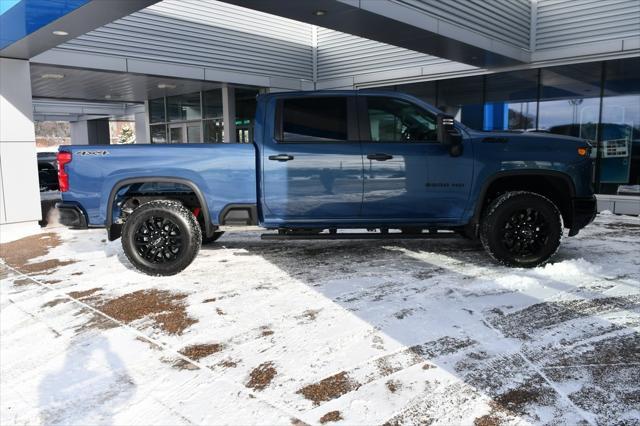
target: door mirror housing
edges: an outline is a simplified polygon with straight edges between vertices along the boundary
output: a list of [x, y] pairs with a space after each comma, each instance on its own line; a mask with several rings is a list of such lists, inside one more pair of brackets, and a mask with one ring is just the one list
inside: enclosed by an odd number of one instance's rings
[[437, 119], [437, 128], [438, 140], [441, 144], [449, 146], [451, 156], [458, 156], [462, 154], [462, 135], [459, 130], [455, 126], [455, 121], [452, 116], [444, 114], [438, 114]]

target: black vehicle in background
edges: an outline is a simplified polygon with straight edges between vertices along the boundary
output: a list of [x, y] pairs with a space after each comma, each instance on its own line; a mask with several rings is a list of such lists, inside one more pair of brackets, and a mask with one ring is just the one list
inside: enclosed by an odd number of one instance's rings
[[38, 171], [40, 192], [53, 191], [59, 191], [59, 186], [57, 174], [57, 166], [56, 153], [50, 153], [46, 152], [37, 154], [38, 166]]
[[58, 176], [58, 166], [56, 157], [57, 153], [53, 152], [41, 152], [37, 154], [38, 170], [42, 219], [39, 223], [42, 226], [46, 226], [49, 221], [50, 212], [55, 208], [55, 204], [61, 200], [59, 189]]

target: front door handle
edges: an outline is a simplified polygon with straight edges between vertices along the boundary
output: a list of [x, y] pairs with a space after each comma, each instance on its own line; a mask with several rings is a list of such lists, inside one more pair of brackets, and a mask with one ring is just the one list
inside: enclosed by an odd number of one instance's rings
[[368, 154], [366, 159], [380, 161], [384, 161], [388, 160], [393, 159], [393, 156], [388, 154], [380, 153], [378, 153], [374, 154]]
[[294, 157], [290, 155], [286, 154], [281, 154], [277, 155], [272, 155], [267, 158], [270, 160], [284, 162], [289, 161], [294, 159]]

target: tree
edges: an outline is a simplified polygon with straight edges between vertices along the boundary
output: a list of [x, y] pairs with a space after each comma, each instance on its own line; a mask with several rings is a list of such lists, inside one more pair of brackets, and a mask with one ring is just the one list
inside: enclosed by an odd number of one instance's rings
[[129, 126], [124, 126], [121, 131], [118, 142], [120, 144], [131, 144], [135, 142], [135, 139], [133, 131]]

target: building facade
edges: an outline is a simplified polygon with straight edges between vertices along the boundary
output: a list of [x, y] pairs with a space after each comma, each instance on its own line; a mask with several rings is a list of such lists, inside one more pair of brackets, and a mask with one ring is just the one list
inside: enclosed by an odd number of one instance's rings
[[[48, 2], [44, 0], [8, 0], [0, 11], [0, 54], [2, 70], [2, 157], [0, 161], [0, 224], [37, 221], [38, 190], [14, 190], [15, 182], [36, 182], [33, 119], [70, 121], [74, 143], [95, 143], [106, 138], [94, 129], [107, 128], [96, 120], [134, 119], [138, 143], [250, 143], [256, 94], [264, 92], [290, 90], [384, 88], [409, 92], [449, 112], [470, 127], [483, 130], [544, 131], [581, 137], [598, 146], [594, 179], [599, 194], [624, 197], [638, 192], [640, 147], [640, 3], [636, 0], [309, 0], [301, 2], [246, 0], [135, 0], [113, 3], [91, 0]], [[4, 131], [15, 118], [26, 121], [19, 131]], [[640, 198], [624, 200], [640, 208]]]
[[595, 161], [594, 184], [599, 194], [634, 194], [640, 192], [640, 167], [640, 57], [517, 70], [475, 76], [416, 83], [398, 84], [389, 87], [412, 94], [455, 116], [459, 121], [477, 130], [540, 131], [582, 138], [599, 147], [599, 156], [593, 151]]

